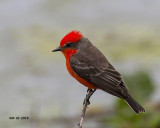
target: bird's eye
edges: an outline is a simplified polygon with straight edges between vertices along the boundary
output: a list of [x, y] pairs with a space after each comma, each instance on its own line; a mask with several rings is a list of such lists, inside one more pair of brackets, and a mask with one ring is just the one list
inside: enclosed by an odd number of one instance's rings
[[69, 47], [73, 44], [71, 43], [67, 43], [66, 46]]

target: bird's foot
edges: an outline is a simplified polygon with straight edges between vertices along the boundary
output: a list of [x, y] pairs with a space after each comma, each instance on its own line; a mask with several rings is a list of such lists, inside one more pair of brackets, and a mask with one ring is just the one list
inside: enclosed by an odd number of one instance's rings
[[90, 103], [89, 99], [84, 99], [83, 104], [84, 105], [85, 104], [90, 105]]
[[97, 89], [90, 89], [88, 88], [87, 92], [86, 97], [83, 102], [83, 106], [85, 104], [90, 105], [90, 101], [89, 100], [91, 96], [96, 90]]

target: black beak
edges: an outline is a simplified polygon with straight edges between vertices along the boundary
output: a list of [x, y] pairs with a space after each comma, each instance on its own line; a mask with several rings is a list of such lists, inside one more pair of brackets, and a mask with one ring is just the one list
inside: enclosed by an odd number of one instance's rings
[[61, 51], [63, 49], [59, 47], [55, 49], [51, 52]]

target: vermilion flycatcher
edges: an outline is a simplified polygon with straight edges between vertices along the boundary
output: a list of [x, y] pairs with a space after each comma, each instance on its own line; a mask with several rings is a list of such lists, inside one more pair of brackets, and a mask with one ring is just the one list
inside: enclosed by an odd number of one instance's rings
[[66, 65], [67, 69], [71, 76], [72, 76], [82, 84], [90, 89], [100, 89], [113, 95], [123, 99], [127, 102], [136, 113], [143, 112], [145, 112], [145, 109], [141, 106], [132, 98], [128, 92], [127, 88], [126, 88], [124, 83], [122, 80], [121, 74], [117, 71], [115, 69], [109, 62], [103, 54], [86, 38], [78, 31], [73, 31], [69, 33], [61, 40], [60, 45], [57, 49], [53, 50], [53, 52], [60, 51], [63, 53], [66, 59]]

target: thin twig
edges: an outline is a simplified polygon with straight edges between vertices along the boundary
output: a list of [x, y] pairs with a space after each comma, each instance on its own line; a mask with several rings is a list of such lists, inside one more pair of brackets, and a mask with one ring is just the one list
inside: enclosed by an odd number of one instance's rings
[[97, 89], [91, 90], [93, 89], [88, 89], [87, 91], [86, 98], [84, 99], [82, 112], [81, 113], [81, 117], [79, 125], [78, 123], [78, 128], [82, 128], [83, 123], [86, 111], [87, 106], [91, 103], [90, 102], [89, 100], [92, 95], [96, 90]]

